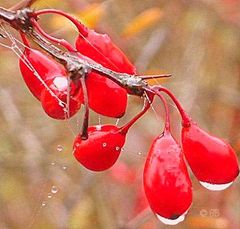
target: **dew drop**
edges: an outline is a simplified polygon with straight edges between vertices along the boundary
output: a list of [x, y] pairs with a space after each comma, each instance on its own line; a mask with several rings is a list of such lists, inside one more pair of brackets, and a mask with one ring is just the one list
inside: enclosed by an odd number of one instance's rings
[[68, 84], [67, 78], [63, 77], [56, 77], [53, 81], [54, 85], [60, 90], [63, 90], [67, 88]]
[[96, 130], [100, 131], [101, 129], [101, 125], [96, 125]]
[[200, 180], [200, 184], [207, 189], [213, 191], [221, 191], [228, 188], [233, 182], [232, 182], [225, 184], [212, 184], [205, 182], [201, 182]]
[[163, 223], [167, 225], [175, 225], [183, 221], [185, 218], [186, 213], [184, 213], [184, 214], [180, 216], [176, 219], [172, 220], [167, 218], [165, 218], [157, 214], [156, 215], [159, 220]]
[[47, 197], [50, 198], [48, 199], [52, 198], [52, 194], [50, 193], [49, 192]]
[[54, 167], [55, 163], [56, 162], [51, 162], [51, 166], [52, 164]]
[[116, 151], [120, 150], [120, 147], [117, 146], [115, 149], [116, 149]]
[[56, 186], [52, 186], [51, 191], [54, 195], [55, 194], [58, 192], [58, 188]]
[[42, 203], [43, 208], [45, 206], [46, 206], [47, 203], [44, 201]]
[[67, 169], [67, 166], [62, 166], [62, 169], [65, 170]]
[[62, 145], [58, 145], [57, 147], [57, 151], [60, 152], [64, 151], [63, 150], [63, 146]]
[[120, 120], [119, 117], [116, 121], [115, 125], [118, 126]]
[[107, 146], [107, 143], [103, 143], [102, 146], [105, 147]]
[[142, 152], [138, 152], [138, 155], [142, 155]]

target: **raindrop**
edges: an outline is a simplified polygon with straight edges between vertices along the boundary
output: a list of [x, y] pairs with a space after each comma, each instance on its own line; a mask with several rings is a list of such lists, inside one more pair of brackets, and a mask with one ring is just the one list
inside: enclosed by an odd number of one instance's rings
[[201, 182], [200, 180], [200, 184], [207, 189], [213, 191], [220, 191], [225, 189], [229, 187], [234, 182], [232, 182], [225, 184], [212, 184], [205, 182]]
[[120, 120], [119, 117], [116, 121], [115, 125], [118, 126]]
[[50, 193], [49, 192], [47, 197], [50, 198], [48, 199], [52, 198], [52, 194]]
[[185, 218], [186, 213], [184, 213], [184, 214], [180, 216], [176, 219], [172, 220], [167, 218], [165, 218], [157, 214], [156, 215], [159, 220], [163, 223], [167, 225], [175, 225], [183, 221]]
[[96, 125], [96, 130], [100, 131], [101, 129], [101, 125]]
[[107, 143], [103, 143], [102, 146], [105, 147], [107, 146]]
[[63, 146], [62, 145], [58, 145], [57, 147], [57, 151], [60, 152], [64, 151], [63, 150]]
[[43, 208], [45, 206], [46, 206], [47, 203], [44, 201], [42, 203]]
[[56, 186], [52, 186], [51, 191], [54, 195], [55, 194], [58, 192], [58, 188]]

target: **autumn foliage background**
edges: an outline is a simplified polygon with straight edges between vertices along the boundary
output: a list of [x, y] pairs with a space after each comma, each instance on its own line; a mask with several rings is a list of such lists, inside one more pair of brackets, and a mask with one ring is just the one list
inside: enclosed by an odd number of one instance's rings
[[[130, 130], [125, 148], [118, 163], [109, 172], [95, 173], [86, 170], [72, 157], [72, 142], [81, 125], [82, 112], [69, 121], [56, 121], [45, 115], [40, 105], [29, 92], [21, 77], [18, 65], [18, 58], [8, 49], [0, 47], [0, 125], [1, 129], [0, 146], [0, 228], [87, 228], [136, 228], [143, 229], [170, 228], [160, 223], [147, 208], [142, 189], [142, 173], [146, 155], [154, 137], [162, 131], [164, 111], [159, 100], [155, 102], [152, 109]], [[105, 1], [75, 0], [62, 1], [52, 0], [37, 0], [33, 8], [57, 8], [73, 14], [88, 26], [100, 32], [109, 34], [114, 42], [118, 44], [136, 65], [140, 74], [172, 73], [172, 78], [166, 80], [150, 81], [151, 84], [162, 83], [174, 92], [187, 110], [202, 127], [217, 136], [224, 138], [232, 144], [239, 156], [240, 149], [240, 18], [240, 0], [198, 0], [194, 1], [186, 0], [109, 0]], [[212, 228], [217, 229], [240, 228], [240, 178], [227, 190], [220, 192], [209, 191], [200, 186], [193, 176], [193, 204], [185, 221], [171, 228]], [[67, 21], [58, 16], [45, 17], [41, 21], [44, 28], [53, 35], [73, 41], [78, 34]], [[123, 124], [138, 112], [142, 105], [141, 99], [130, 96], [127, 114], [119, 121], [119, 125]], [[176, 109], [171, 105], [174, 136], [179, 137], [181, 123]], [[0, 5], [7, 8], [13, 5], [18, 1], [8, 0], [0, 0]], [[91, 124], [99, 123], [99, 115], [91, 113]], [[115, 123], [117, 120], [100, 117], [102, 123]]]

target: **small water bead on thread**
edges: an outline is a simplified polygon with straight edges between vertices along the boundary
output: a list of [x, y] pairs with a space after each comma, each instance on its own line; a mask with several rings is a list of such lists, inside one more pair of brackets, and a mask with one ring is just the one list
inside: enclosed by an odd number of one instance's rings
[[107, 146], [107, 143], [103, 143], [102, 146], [105, 147]]
[[116, 121], [115, 125], [118, 126], [120, 120], [119, 117]]
[[49, 192], [47, 196], [49, 199], [52, 198], [52, 194], [50, 193]]
[[56, 163], [55, 162], [51, 162], [51, 164], [53, 167]]
[[52, 186], [51, 191], [54, 195], [55, 194], [58, 192], [58, 187], [56, 186]]
[[62, 145], [58, 145], [57, 147], [57, 151], [60, 152], [64, 151], [63, 150], [63, 146]]
[[138, 155], [142, 155], [142, 152], [138, 152]]
[[102, 127], [101, 125], [96, 125], [96, 130], [100, 131]]
[[65, 170], [67, 169], [67, 166], [62, 166], [62, 169]]
[[201, 182], [200, 180], [200, 184], [207, 189], [213, 191], [221, 191], [226, 189], [231, 186], [233, 182], [232, 182], [225, 184], [212, 184], [205, 182]]
[[156, 215], [159, 220], [163, 223], [167, 225], [176, 225], [184, 220], [185, 218], [186, 213], [184, 213], [184, 214], [180, 216], [176, 219], [172, 220], [167, 218], [165, 218], [157, 214]]
[[46, 206], [47, 204], [44, 200], [41, 205], [42, 205], [42, 207]]

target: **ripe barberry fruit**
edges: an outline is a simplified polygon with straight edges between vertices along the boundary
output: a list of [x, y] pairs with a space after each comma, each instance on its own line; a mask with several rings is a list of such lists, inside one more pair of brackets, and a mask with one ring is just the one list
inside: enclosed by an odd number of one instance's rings
[[182, 221], [192, 202], [192, 186], [184, 160], [182, 150], [168, 131], [163, 133], [163, 134], [155, 139], [150, 149], [146, 162], [144, 170], [144, 187], [147, 199], [152, 210], [163, 223], [173, 225]]
[[[22, 56], [19, 61], [19, 64], [22, 75], [25, 82], [29, 89], [35, 97], [39, 100], [40, 100], [41, 93], [43, 89], [45, 89], [43, 82], [45, 82], [48, 80], [54, 79], [56, 76], [67, 75], [65, 68], [60, 64], [53, 60], [53, 59], [37, 50], [30, 48], [26, 48]], [[29, 66], [29, 64], [31, 65], [33, 66]]]
[[[133, 66], [123, 52], [114, 44], [106, 34], [100, 34], [92, 30], [88, 30], [88, 32], [84, 37], [81, 33], [78, 37], [76, 41], [76, 47], [79, 52], [97, 62], [105, 67], [118, 72], [124, 73], [135, 74], [137, 69]], [[126, 90], [111, 80], [107, 78], [96, 72], [91, 72], [93, 73], [88, 74], [86, 81], [89, 97], [89, 105], [94, 111], [98, 113], [106, 116], [118, 118], [124, 115], [126, 109], [127, 103], [127, 94]]]
[[88, 139], [83, 141], [79, 135], [78, 135], [75, 140], [73, 148], [73, 153], [75, 157], [82, 165], [90, 170], [95, 171], [103, 171], [110, 168], [115, 163], [119, 156], [122, 148], [125, 142], [125, 134], [122, 134], [117, 126], [111, 125], [95, 125], [97, 126], [92, 126], [88, 128]]
[[41, 100], [42, 106], [45, 112], [51, 117], [55, 119], [66, 119], [71, 117], [75, 114], [77, 113], [81, 106], [80, 97], [80, 88], [73, 84], [73, 82], [72, 81], [70, 85], [68, 85], [68, 79], [64, 76], [58, 76], [46, 82], [50, 90], [46, 88], [43, 89], [41, 95]]
[[189, 127], [183, 127], [182, 132], [182, 144], [184, 153], [189, 164], [194, 174], [203, 186], [211, 190], [222, 190], [228, 187], [232, 183], [239, 173], [239, 169], [237, 157], [234, 151], [231, 146], [222, 140], [216, 137], [210, 135], [201, 129], [194, 123], [191, 122]]

